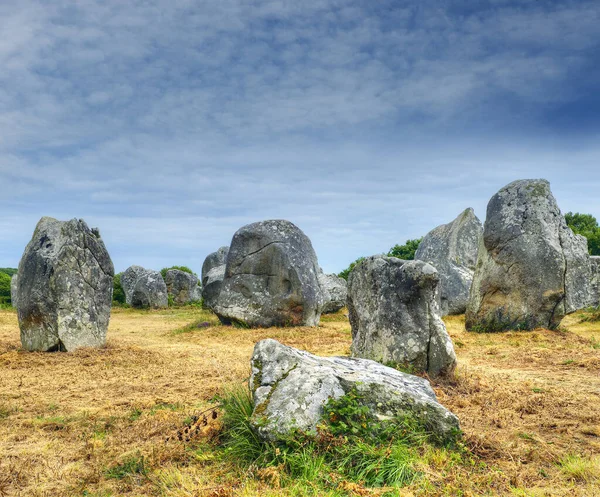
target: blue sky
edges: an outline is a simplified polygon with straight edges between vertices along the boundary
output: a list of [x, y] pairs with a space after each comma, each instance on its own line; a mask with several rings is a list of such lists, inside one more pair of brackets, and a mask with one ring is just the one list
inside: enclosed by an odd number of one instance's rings
[[39, 218], [46, 214], [60, 219], [81, 218], [100, 229], [118, 272], [135, 263], [152, 268], [185, 264], [199, 272], [205, 255], [230, 242], [233, 233], [245, 223], [283, 217], [297, 224], [311, 238], [323, 269], [338, 272], [359, 256], [383, 252], [396, 243], [422, 235], [471, 205], [483, 222], [487, 200], [500, 188], [516, 178], [547, 177], [563, 211], [590, 212], [600, 219], [600, 2], [594, 1], [467, 1], [219, 0], [90, 1], [10, 0], [0, 3], [0, 179], [1, 189], [0, 266], [16, 266]]

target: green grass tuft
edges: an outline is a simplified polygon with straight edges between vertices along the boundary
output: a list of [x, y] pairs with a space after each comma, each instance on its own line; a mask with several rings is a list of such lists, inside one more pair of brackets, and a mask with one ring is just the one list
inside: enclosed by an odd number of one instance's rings
[[282, 485], [288, 487], [305, 484], [315, 486], [317, 495], [336, 489], [339, 483], [344, 481], [367, 487], [402, 487], [410, 484], [422, 476], [420, 469], [425, 447], [430, 447], [432, 452], [440, 443], [419, 421], [406, 416], [383, 422], [377, 421], [362, 403], [360, 394], [354, 390], [337, 400], [330, 399], [324, 410], [325, 418], [316, 435], [297, 432], [278, 442], [268, 442], [261, 439], [251, 421], [253, 410], [252, 395], [248, 388], [239, 386], [225, 393], [221, 399], [223, 430], [220, 443], [223, 457], [247, 470], [252, 469], [259, 472], [269, 468], [277, 473]]

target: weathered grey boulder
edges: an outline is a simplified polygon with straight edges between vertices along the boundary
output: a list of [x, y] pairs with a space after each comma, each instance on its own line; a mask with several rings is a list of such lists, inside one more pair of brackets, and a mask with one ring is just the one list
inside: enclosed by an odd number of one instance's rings
[[539, 327], [555, 329], [565, 315], [588, 305], [593, 298], [591, 292], [591, 266], [585, 237], [574, 234], [567, 225], [546, 180], [518, 180], [506, 186], [493, 196], [488, 204], [483, 236], [480, 243], [476, 268], [466, 315], [466, 326], [468, 330], [483, 331], [498, 331], [510, 329], [530, 330]]
[[592, 275], [591, 284], [591, 306], [596, 307], [600, 306], [600, 256], [590, 256], [591, 270]]
[[185, 305], [191, 303], [200, 301], [202, 296], [198, 278], [194, 275], [177, 269], [171, 269], [166, 272], [165, 280], [168, 296], [172, 297], [174, 304], [179, 305]]
[[428, 233], [421, 242], [415, 254], [415, 259], [427, 262], [436, 268], [440, 277], [440, 306], [442, 315], [453, 314], [463, 314], [466, 310], [469, 294], [477, 259], [479, 240], [482, 235], [483, 227], [472, 208], [468, 208], [450, 223], [439, 226]]
[[323, 301], [324, 301], [322, 313], [334, 313], [341, 309], [346, 305], [347, 291], [347, 281], [344, 279], [334, 274], [325, 274], [321, 271], [318, 276], [319, 285], [323, 294]]
[[168, 305], [168, 297], [167, 288], [160, 272], [143, 268], [135, 265], [128, 268], [121, 276], [121, 283], [126, 299], [126, 303], [136, 308], [166, 308]]
[[114, 267], [98, 231], [89, 228], [84, 221], [75, 219], [64, 222], [44, 216], [38, 224], [19, 264], [17, 292], [18, 315], [23, 349], [34, 351], [71, 351], [81, 347], [97, 347], [105, 344], [112, 300]]
[[317, 426], [324, 416], [323, 407], [330, 398], [338, 399], [355, 388], [373, 415], [383, 421], [396, 416], [415, 416], [433, 431], [443, 437], [449, 437], [459, 430], [459, 422], [456, 416], [440, 404], [427, 380], [395, 370], [370, 360], [341, 357], [320, 357], [283, 345], [271, 338], [256, 343], [251, 362], [252, 370], [250, 386], [253, 393], [254, 407], [251, 422], [261, 437], [268, 440], [275, 440], [286, 436], [295, 430], [314, 434]]
[[205, 260], [202, 267], [202, 296], [204, 306], [212, 310], [216, 304], [221, 288], [222, 282], [224, 278], [226, 265], [226, 259], [229, 251], [229, 247], [223, 246], [216, 251], [208, 255]]
[[202, 290], [203, 303], [206, 308], [213, 309], [217, 302], [220, 292], [222, 283], [225, 276], [226, 265], [221, 265], [213, 268], [209, 271], [204, 279]]
[[289, 221], [281, 220], [270, 220], [246, 225], [235, 233], [228, 253], [225, 273], [217, 302], [213, 310], [225, 324], [236, 322], [253, 327], [286, 326], [318, 326], [323, 300], [318, 280], [319, 268], [316, 255], [309, 239], [301, 230]]
[[11, 279], [11, 303], [13, 307], [17, 308], [18, 296], [18, 274], [14, 274]]
[[347, 304], [352, 332], [352, 356], [366, 358], [383, 363], [395, 363], [410, 367], [416, 372], [425, 372], [433, 377], [450, 373], [457, 363], [453, 345], [440, 316], [438, 296], [439, 275], [434, 267], [422, 261], [407, 261], [379, 255], [365, 258], [349, 274]]
[[202, 285], [205, 286], [205, 279], [210, 271], [215, 268], [226, 264], [227, 256], [229, 252], [229, 246], [221, 246], [217, 251], [210, 254], [206, 257], [203, 263], [201, 275]]

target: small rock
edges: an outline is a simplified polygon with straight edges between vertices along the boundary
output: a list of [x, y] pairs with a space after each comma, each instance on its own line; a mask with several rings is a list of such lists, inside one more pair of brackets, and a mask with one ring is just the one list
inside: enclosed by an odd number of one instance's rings
[[325, 274], [321, 271], [318, 277], [319, 282], [323, 296], [324, 303], [322, 312], [325, 314], [328, 313], [334, 313], [340, 310], [346, 305], [347, 293], [347, 281], [344, 279], [334, 274]]
[[17, 308], [18, 296], [18, 274], [14, 274], [11, 279], [11, 301], [12, 307]]

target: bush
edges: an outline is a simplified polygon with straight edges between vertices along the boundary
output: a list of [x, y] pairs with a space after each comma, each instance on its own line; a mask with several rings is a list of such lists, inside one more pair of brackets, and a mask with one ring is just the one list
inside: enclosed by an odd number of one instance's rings
[[0, 304], [11, 304], [11, 276], [3, 272], [0, 272]]
[[[386, 256], [395, 257], [405, 260], [413, 260], [417, 249], [423, 238], [418, 238], [420, 239], [409, 240], [408, 239], [404, 245], [396, 245], [389, 250]], [[348, 280], [349, 275], [353, 268], [360, 262], [366, 258], [361, 257], [350, 264], [347, 268], [339, 273], [338, 276], [346, 280]]]
[[122, 273], [119, 273], [114, 276], [113, 281], [113, 302], [120, 305], [124, 305], [126, 302], [125, 294], [121, 283], [121, 279]]
[[348, 281], [348, 277], [353, 268], [359, 263], [366, 258], [360, 257], [355, 261], [350, 264], [349, 267], [344, 270], [338, 274], [338, 276]]
[[197, 277], [197, 274], [192, 271], [189, 267], [185, 266], [171, 266], [173, 267], [162, 268], [160, 272], [164, 280], [166, 278], [166, 274], [169, 270], [173, 269], [182, 271], [187, 273], [192, 274]]
[[391, 248], [387, 254], [390, 257], [394, 257], [405, 260], [414, 260], [415, 254], [422, 239], [422, 237], [418, 239], [408, 239], [404, 245], [398, 245], [398, 244]]
[[383, 422], [377, 420], [363, 404], [358, 391], [352, 391], [338, 399], [331, 399], [324, 407], [325, 416], [315, 436], [298, 432], [279, 442], [267, 442], [260, 439], [250, 423], [253, 408], [252, 395], [247, 388], [240, 387], [226, 393], [221, 400], [223, 428], [221, 442], [225, 456], [233, 463], [240, 464], [247, 469], [253, 468], [255, 474], [277, 473], [277, 480], [284, 485], [312, 482], [319, 489], [335, 489], [344, 481], [369, 487], [401, 487], [409, 484], [421, 476], [421, 455], [426, 447], [443, 445], [442, 450], [453, 450], [447, 442], [443, 443], [427, 431], [426, 427], [416, 419], [406, 416]]
[[11, 277], [18, 272], [18, 269], [14, 268], [0, 268], [0, 273], [4, 273]]
[[585, 236], [588, 242], [588, 250], [591, 255], [600, 255], [600, 227], [595, 217], [590, 214], [585, 214], [568, 212], [565, 217], [568, 226], [572, 229], [575, 234], [579, 234]]

